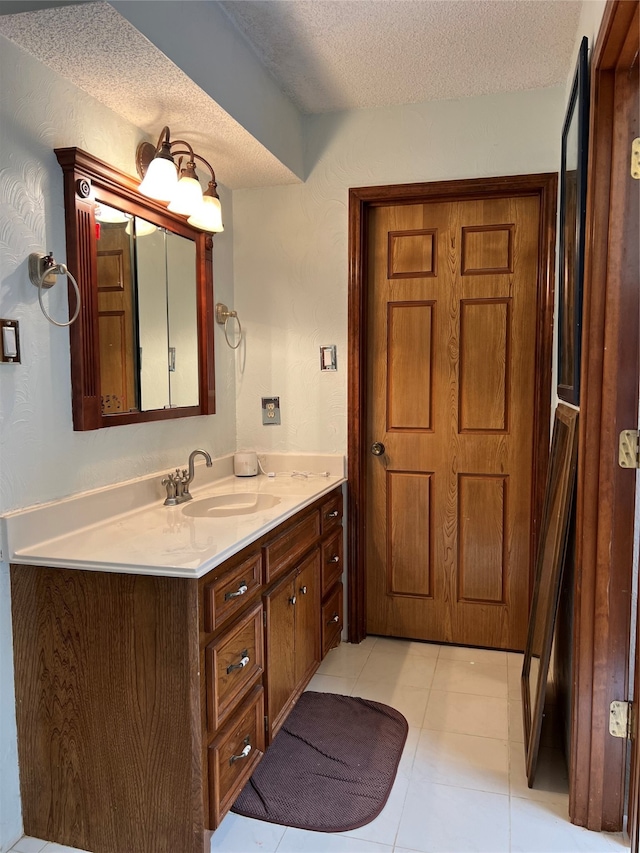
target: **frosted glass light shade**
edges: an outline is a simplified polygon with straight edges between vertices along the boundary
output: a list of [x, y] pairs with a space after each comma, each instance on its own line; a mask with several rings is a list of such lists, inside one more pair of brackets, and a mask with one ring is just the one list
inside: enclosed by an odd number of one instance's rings
[[144, 178], [138, 189], [141, 194], [153, 199], [163, 201], [170, 201], [174, 195], [178, 179], [175, 165], [172, 160], [161, 157], [155, 157], [150, 163], [148, 167]]
[[188, 224], [205, 231], [217, 233], [224, 231], [221, 215], [221, 205], [219, 199], [206, 194], [204, 194], [201, 207], [187, 220]]
[[168, 210], [175, 213], [183, 215], [191, 215], [198, 211], [202, 203], [202, 189], [197, 179], [182, 176], [176, 186], [172, 197], [168, 206]]

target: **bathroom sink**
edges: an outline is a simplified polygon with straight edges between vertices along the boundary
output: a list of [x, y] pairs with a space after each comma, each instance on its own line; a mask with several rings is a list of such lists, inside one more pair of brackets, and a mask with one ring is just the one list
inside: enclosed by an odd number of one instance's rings
[[231, 493], [195, 500], [184, 505], [182, 509], [183, 514], [190, 517], [215, 518], [235, 516], [253, 513], [273, 507], [280, 502], [280, 498], [266, 493]]

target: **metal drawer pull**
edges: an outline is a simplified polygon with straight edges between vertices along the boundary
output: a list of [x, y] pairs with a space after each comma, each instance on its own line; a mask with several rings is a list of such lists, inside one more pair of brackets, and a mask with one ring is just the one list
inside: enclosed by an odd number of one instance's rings
[[237, 591], [233, 592], [227, 592], [224, 597], [225, 601], [227, 601], [243, 595], [248, 591], [248, 586], [246, 581], [241, 581], [240, 585]]
[[336, 613], [327, 623], [327, 625], [330, 625], [334, 623], [338, 623], [339, 621], [339, 615]]
[[303, 594], [307, 594], [307, 586], [305, 585], [300, 588], [300, 593]]
[[326, 514], [326, 518], [330, 519], [331, 518], [336, 518], [340, 515], [338, 509], [333, 511]]
[[229, 665], [226, 671], [229, 675], [232, 671], [244, 668], [250, 661], [248, 654], [248, 650], [243, 650], [241, 653], [241, 659], [238, 664]]
[[296, 603], [296, 597], [294, 594], [293, 596], [289, 598], [289, 600], [290, 604], [295, 605]]
[[244, 741], [245, 745], [240, 754], [236, 755], [232, 755], [229, 759], [229, 765], [233, 765], [237, 761], [248, 757], [252, 749], [252, 748], [249, 742], [249, 736]]
[[336, 563], [340, 562], [340, 558], [339, 555], [333, 555], [326, 561], [329, 563]]

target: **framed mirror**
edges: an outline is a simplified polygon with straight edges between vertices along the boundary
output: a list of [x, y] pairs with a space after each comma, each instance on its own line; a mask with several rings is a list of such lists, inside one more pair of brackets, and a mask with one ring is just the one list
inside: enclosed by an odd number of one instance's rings
[[557, 392], [559, 398], [575, 405], [579, 405], [582, 313], [582, 296], [584, 272], [589, 115], [588, 39], [584, 37], [581, 43], [562, 134], [560, 184], [559, 289], [558, 340], [558, 369]]
[[543, 717], [547, 682], [567, 544], [572, 503], [575, 487], [575, 477], [577, 458], [577, 411], [561, 403], [556, 407], [540, 535], [537, 547], [536, 570], [522, 674], [521, 686], [523, 705], [523, 719], [528, 785], [532, 787], [535, 776]]
[[212, 236], [190, 226], [183, 217], [169, 212], [164, 205], [138, 194], [138, 181], [79, 149], [67, 148], [54, 151], [64, 172], [67, 265], [78, 281], [82, 305], [78, 321], [70, 326], [73, 422], [75, 430], [90, 430], [115, 425], [215, 413], [213, 333], [213, 311]]

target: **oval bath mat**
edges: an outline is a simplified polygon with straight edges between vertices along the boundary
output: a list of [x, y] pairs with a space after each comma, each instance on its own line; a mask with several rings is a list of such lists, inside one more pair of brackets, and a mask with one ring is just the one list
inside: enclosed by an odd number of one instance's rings
[[373, 820], [385, 805], [393, 783], [408, 731], [408, 723], [400, 712], [383, 704], [355, 697], [309, 691], [303, 693], [232, 807], [233, 812], [247, 817], [298, 828], [328, 832], [341, 832], [357, 828]]

